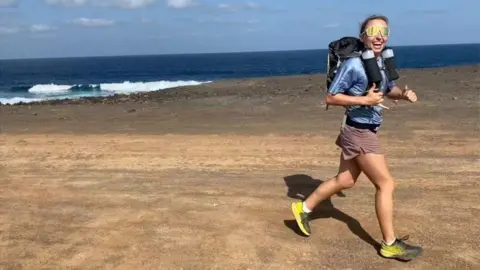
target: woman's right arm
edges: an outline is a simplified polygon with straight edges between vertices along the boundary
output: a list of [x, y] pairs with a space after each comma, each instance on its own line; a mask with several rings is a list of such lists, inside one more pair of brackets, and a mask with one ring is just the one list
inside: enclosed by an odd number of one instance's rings
[[337, 106], [376, 105], [372, 103], [372, 95], [377, 96], [382, 94], [380, 93], [373, 93], [375, 86], [370, 89], [367, 96], [350, 96], [345, 94], [354, 84], [356, 77], [356, 72], [355, 67], [352, 62], [345, 62], [338, 70], [336, 75], [329, 88], [325, 97], [325, 101], [327, 105], [332, 105]]
[[351, 96], [340, 93], [336, 94], [327, 93], [325, 100], [327, 105], [346, 106], [357, 106], [355, 105], [364, 106], [371, 106], [376, 105], [383, 102], [383, 94], [380, 92], [375, 92], [376, 88], [375, 83], [368, 91], [366, 96]]
[[331, 105], [338, 106], [342, 106], [369, 105], [365, 102], [365, 98], [362, 96], [350, 96], [343, 94], [338, 94], [334, 95], [330, 93], [327, 93], [325, 100], [326, 104]]

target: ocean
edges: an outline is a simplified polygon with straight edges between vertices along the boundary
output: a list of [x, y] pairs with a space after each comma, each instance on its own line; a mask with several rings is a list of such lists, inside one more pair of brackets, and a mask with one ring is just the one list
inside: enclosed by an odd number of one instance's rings
[[[203, 84], [223, 79], [259, 77], [323, 73], [326, 71], [327, 50], [304, 50], [300, 51], [286, 51], [175, 55], [130, 56], [73, 58], [0, 60], [0, 104], [11, 104], [49, 99], [58, 99], [94, 96], [101, 96], [167, 89], [172, 87]], [[456, 45], [409, 46], [393, 47], [398, 68], [417, 68], [438, 67], [480, 64], [480, 44], [462, 44]]]

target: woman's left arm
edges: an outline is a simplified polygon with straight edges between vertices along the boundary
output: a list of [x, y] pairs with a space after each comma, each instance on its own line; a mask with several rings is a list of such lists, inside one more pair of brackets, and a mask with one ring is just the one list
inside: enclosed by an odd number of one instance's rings
[[406, 100], [412, 102], [416, 102], [417, 100], [417, 96], [415, 92], [406, 86], [404, 90], [401, 89], [393, 84], [392, 87], [389, 88], [390, 90], [386, 95], [388, 98], [396, 100]]
[[398, 100], [403, 99], [404, 92], [405, 91], [396, 86], [393, 86], [393, 87], [389, 89], [388, 94], [387, 92], [386, 96], [391, 99]]

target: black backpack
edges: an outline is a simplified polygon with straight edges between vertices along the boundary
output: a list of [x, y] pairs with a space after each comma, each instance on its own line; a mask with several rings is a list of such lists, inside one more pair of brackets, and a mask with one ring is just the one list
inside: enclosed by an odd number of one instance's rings
[[350, 58], [357, 57], [361, 56], [361, 54], [365, 47], [363, 43], [360, 39], [353, 37], [344, 37], [337, 40], [333, 41], [328, 45], [327, 68], [327, 72], [326, 83], [327, 89], [329, 88], [331, 83], [334, 79], [336, 75], [338, 69], [344, 61]]

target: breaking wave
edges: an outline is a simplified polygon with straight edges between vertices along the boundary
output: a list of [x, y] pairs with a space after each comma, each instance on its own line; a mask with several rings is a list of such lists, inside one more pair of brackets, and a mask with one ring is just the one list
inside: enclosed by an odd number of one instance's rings
[[135, 82], [125, 81], [121, 83], [84, 84], [67, 85], [47, 84], [39, 84], [32, 86], [18, 86], [11, 89], [8, 97], [0, 98], [0, 104], [14, 104], [22, 102], [26, 103], [44, 100], [70, 98], [75, 98], [93, 96], [106, 96], [116, 94], [125, 94], [154, 91], [177, 87], [184, 86], [193, 86], [207, 83], [211, 83], [211, 81], [197, 81], [193, 80], [185, 81], [179, 80], [181, 81], [165, 81], [143, 82]]

